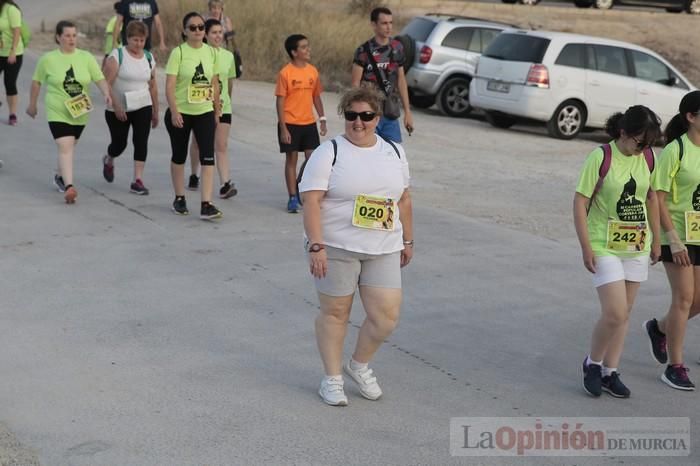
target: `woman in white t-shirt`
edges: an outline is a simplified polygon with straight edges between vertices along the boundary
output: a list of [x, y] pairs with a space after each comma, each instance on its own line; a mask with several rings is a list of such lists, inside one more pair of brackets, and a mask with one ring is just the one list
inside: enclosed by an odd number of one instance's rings
[[114, 49], [106, 61], [104, 71], [105, 77], [111, 86], [112, 98], [112, 106], [105, 111], [105, 118], [110, 131], [111, 141], [103, 160], [103, 176], [110, 184], [114, 179], [114, 159], [121, 155], [126, 148], [130, 126], [133, 132], [134, 158], [134, 172], [130, 192], [140, 195], [147, 195], [149, 192], [142, 182], [150, 131], [158, 125], [158, 91], [155, 77], [156, 69], [154, 57], [144, 49], [149, 30], [144, 23], [132, 20], [127, 27], [127, 46]]
[[[368, 364], [382, 343], [392, 332], [398, 320], [402, 297], [400, 268], [410, 263], [413, 253], [412, 206], [409, 191], [409, 169], [403, 148], [376, 135], [375, 130], [381, 116], [382, 98], [375, 89], [365, 87], [349, 90], [341, 99], [338, 112], [345, 117], [345, 133], [319, 146], [312, 154], [304, 168], [299, 188], [304, 204], [304, 223], [311, 273], [314, 277], [320, 301], [320, 314], [316, 320], [316, 337], [325, 371], [319, 393], [326, 403], [337, 406], [347, 405], [341, 370], [347, 373], [358, 385], [362, 396], [371, 400], [379, 399], [382, 392]], [[361, 327], [354, 353], [347, 363], [343, 364], [343, 344], [354, 295], [357, 286], [367, 316]]]

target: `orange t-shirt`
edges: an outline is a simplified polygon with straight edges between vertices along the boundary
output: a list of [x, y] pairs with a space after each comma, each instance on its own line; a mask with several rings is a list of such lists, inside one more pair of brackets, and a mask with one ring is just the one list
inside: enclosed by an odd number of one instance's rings
[[316, 120], [313, 113], [313, 98], [320, 95], [323, 91], [318, 71], [313, 65], [307, 64], [302, 68], [297, 67], [289, 62], [279, 73], [274, 95], [285, 98], [284, 105], [284, 110], [285, 124], [306, 125], [315, 123]]

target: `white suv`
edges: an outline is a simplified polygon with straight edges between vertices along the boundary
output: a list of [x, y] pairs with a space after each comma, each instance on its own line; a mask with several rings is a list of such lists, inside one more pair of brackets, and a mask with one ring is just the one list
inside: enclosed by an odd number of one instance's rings
[[613, 113], [622, 111], [635, 104], [645, 105], [657, 113], [665, 124], [677, 112], [680, 99], [694, 87], [682, 74], [658, 54], [635, 44], [588, 36], [542, 31], [513, 30], [505, 30], [486, 49], [480, 59], [470, 87], [470, 103], [475, 107], [485, 110], [487, 119], [494, 126], [508, 128], [516, 122], [518, 117], [546, 122], [549, 134], [556, 138], [573, 139], [585, 127], [604, 128], [607, 118]]

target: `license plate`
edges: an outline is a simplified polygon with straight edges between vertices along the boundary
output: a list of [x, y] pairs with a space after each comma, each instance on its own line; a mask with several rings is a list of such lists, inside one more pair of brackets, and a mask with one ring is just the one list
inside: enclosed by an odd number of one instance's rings
[[487, 90], [492, 91], [504, 93], [509, 93], [510, 89], [510, 85], [511, 84], [498, 81], [489, 81], [487, 85]]

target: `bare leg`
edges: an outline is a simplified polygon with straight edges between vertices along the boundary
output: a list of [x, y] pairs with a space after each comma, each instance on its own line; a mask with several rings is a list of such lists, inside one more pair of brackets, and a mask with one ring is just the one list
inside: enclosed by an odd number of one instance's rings
[[176, 164], [171, 161], [171, 175], [172, 181], [176, 196], [185, 196], [185, 184], [184, 180], [185, 172], [184, 164]]
[[59, 172], [63, 179], [66, 186], [74, 183], [73, 176], [73, 163], [74, 151], [76, 144], [76, 139], [72, 136], [65, 136], [55, 140], [58, 151], [58, 162]]
[[629, 324], [629, 316], [631, 312], [640, 283], [636, 282], [625, 282], [627, 307], [625, 315], [625, 323], [619, 327], [612, 336], [609, 341], [607, 350], [604, 359], [604, 365], [607, 367], [615, 368], [619, 366], [621, 356], [623, 351], [625, 338], [626, 336]]
[[591, 345], [590, 358], [596, 361], [599, 361], [605, 358], [611, 340], [618, 330], [625, 326], [628, 318], [627, 288], [624, 280], [615, 282], [600, 286], [597, 290], [601, 307], [601, 315], [594, 328]]
[[8, 109], [10, 114], [17, 114], [18, 96], [19, 95], [14, 95], [12, 96], [7, 96], [7, 100], [9, 109]]
[[214, 181], [214, 165], [206, 165], [201, 167], [201, 202], [211, 202], [212, 198], [212, 194]]
[[228, 141], [231, 125], [227, 123], [220, 123], [217, 126], [216, 131], [215, 142], [216, 162], [220, 183], [222, 185], [231, 180], [228, 156]]
[[289, 196], [297, 194], [296, 182], [297, 174], [298, 152], [289, 152], [286, 154], [285, 171], [285, 178], [288, 192]]
[[354, 295], [340, 297], [336, 297], [318, 293], [320, 304], [320, 313], [315, 321], [315, 330], [318, 348], [320, 353], [326, 375], [331, 376], [340, 375], [342, 372], [343, 346], [344, 340], [347, 330], [347, 324], [350, 313]]
[[402, 289], [360, 286], [360, 296], [367, 315], [360, 329], [353, 359], [360, 363], [368, 363], [385, 340], [394, 330], [398, 321], [402, 299]]
[[672, 300], [669, 310], [664, 318], [659, 323], [660, 330], [667, 335], [667, 349], [669, 357], [668, 363], [671, 365], [683, 363], [683, 346], [687, 323], [692, 305], [695, 292], [695, 267], [685, 267], [672, 263], [664, 262], [665, 267], [672, 294]]
[[143, 179], [143, 175], [145, 166], [145, 162], [143, 161], [135, 161], [134, 164], [134, 181], [137, 179]]

